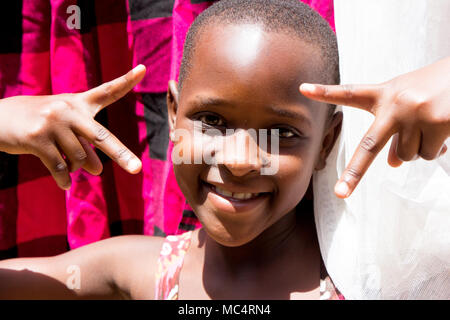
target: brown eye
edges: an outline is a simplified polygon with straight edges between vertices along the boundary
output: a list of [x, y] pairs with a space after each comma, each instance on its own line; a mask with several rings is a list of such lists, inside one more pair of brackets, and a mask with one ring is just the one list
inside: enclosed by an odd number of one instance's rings
[[291, 138], [297, 135], [293, 132], [293, 131], [286, 128], [277, 128], [271, 130], [271, 134], [277, 136], [281, 138]]
[[207, 114], [209, 115], [203, 115], [199, 117], [199, 120], [204, 123], [211, 126], [223, 126], [224, 124], [223, 120], [219, 117], [214, 115]]
[[288, 130], [284, 129], [286, 130], [280, 130], [280, 134], [279, 132], [280, 137], [287, 138], [293, 137], [294, 135], [294, 133], [292, 131]]

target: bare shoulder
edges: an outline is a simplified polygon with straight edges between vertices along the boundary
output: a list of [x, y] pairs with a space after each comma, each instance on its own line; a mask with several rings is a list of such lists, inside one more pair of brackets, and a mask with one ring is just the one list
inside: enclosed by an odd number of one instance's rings
[[112, 274], [112, 280], [119, 290], [126, 298], [137, 299], [152, 299], [154, 295], [155, 277], [158, 260], [164, 239], [163, 237], [157, 237], [141, 235], [125, 235], [108, 239], [108, 243], [104, 243], [104, 250], [109, 252], [109, 261], [114, 264], [114, 270]]
[[103, 240], [105, 248], [113, 249], [126, 251], [122, 253], [126, 254], [126, 252], [133, 253], [139, 252], [143, 250], [148, 251], [151, 255], [155, 250], [159, 252], [164, 241], [165, 237], [160, 237], [141, 235], [123, 235], [110, 238]]

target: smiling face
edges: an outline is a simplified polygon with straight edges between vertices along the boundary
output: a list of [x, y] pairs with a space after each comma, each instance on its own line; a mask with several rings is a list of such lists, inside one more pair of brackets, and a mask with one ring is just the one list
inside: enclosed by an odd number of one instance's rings
[[[204, 143], [201, 139], [194, 140], [194, 132], [200, 133], [205, 129], [215, 128], [223, 132], [227, 129], [236, 129], [236, 134], [224, 136], [227, 147], [236, 143], [236, 136], [240, 135], [247, 139], [245, 145], [237, 148], [217, 151], [222, 157], [222, 163], [217, 165], [181, 163], [173, 166], [180, 188], [210, 237], [225, 246], [240, 246], [254, 239], [282, 218], [293, 211], [306, 192], [314, 169], [322, 168], [339, 132], [341, 118], [339, 114], [327, 124], [328, 107], [324, 104], [308, 100], [299, 93], [298, 86], [304, 82], [316, 83], [321, 80], [315, 71], [320, 63], [317, 49], [293, 36], [282, 33], [266, 32], [256, 24], [244, 25], [220, 25], [210, 27], [201, 34], [192, 57], [190, 72], [184, 81], [179, 96], [175, 86], [169, 86], [168, 102], [169, 112], [169, 123], [172, 134], [176, 128], [187, 130], [192, 138], [175, 142], [175, 147], [184, 153], [194, 155], [194, 146]], [[251, 157], [247, 148], [252, 143], [260, 147], [247, 133], [247, 129], [279, 129], [279, 152], [270, 156], [278, 162], [278, 171], [272, 175], [261, 175], [262, 162]], [[194, 120], [203, 122], [200, 128], [194, 126]], [[248, 160], [236, 163], [236, 158]]]

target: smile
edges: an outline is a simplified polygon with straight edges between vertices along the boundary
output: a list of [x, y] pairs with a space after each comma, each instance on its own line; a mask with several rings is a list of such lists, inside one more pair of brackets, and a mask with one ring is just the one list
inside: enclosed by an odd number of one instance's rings
[[272, 192], [260, 192], [256, 193], [248, 192], [236, 192], [223, 187], [219, 187], [202, 181], [207, 195], [208, 200], [215, 208], [221, 212], [234, 213], [252, 212], [264, 204]]
[[233, 192], [220, 188], [216, 186], [212, 186], [213, 189], [219, 194], [226, 197], [230, 197], [237, 200], [245, 200], [249, 199], [254, 198], [260, 195], [260, 193], [241, 193]]

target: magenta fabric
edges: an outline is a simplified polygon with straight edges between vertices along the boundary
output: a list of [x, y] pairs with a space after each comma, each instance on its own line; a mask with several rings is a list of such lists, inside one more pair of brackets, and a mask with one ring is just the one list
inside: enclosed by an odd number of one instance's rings
[[[120, 76], [139, 63], [147, 66], [147, 76], [130, 94], [98, 114], [96, 120], [106, 126], [143, 161], [143, 170], [137, 175], [129, 175], [98, 150], [105, 171], [99, 176], [93, 176], [82, 170], [72, 174], [72, 188], [66, 192], [60, 190], [40, 160], [30, 155], [19, 156], [0, 153], [0, 259], [16, 257], [54, 255], [101, 239], [124, 234], [141, 234], [163, 236], [182, 233], [201, 226], [177, 186], [170, 158], [172, 147], [168, 140], [167, 113], [165, 101], [168, 79], [177, 79], [185, 35], [195, 17], [216, 1], [180, 0], [16, 0], [0, 2], [0, 31], [3, 40], [0, 44], [0, 98], [18, 95], [41, 95], [84, 91]], [[305, 1], [325, 17], [334, 29], [332, 0], [312, 0]], [[81, 10], [81, 29], [67, 29], [67, 7], [77, 4]]]
[[[195, 18], [204, 10], [212, 4], [208, 1], [193, 5], [190, 0], [175, 0], [173, 15], [174, 22], [173, 29], [172, 61], [170, 79], [178, 79], [179, 67], [181, 63], [184, 40], [190, 25], [191, 25]], [[319, 13], [329, 23], [331, 28], [335, 31], [334, 16], [334, 11], [333, 0], [300, 0], [307, 4]]]

